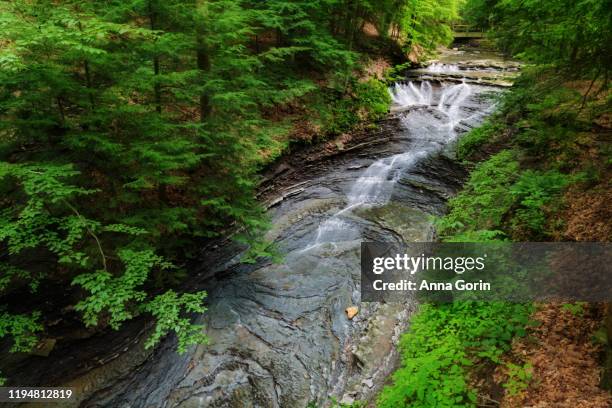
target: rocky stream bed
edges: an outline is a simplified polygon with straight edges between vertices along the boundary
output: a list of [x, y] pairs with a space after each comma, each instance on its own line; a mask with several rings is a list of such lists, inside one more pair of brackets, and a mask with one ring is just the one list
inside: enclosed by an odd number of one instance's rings
[[268, 206], [273, 225], [268, 234], [283, 255], [283, 262], [248, 265], [239, 262], [241, 248], [228, 242], [204, 249], [199, 267], [189, 283], [189, 290], [207, 289], [209, 310], [197, 319], [206, 325], [211, 344], [198, 346], [181, 355], [174, 352], [174, 339], [169, 339], [153, 350], [145, 351], [143, 345], [148, 326], [133, 322], [125, 330], [81, 342], [79, 358], [71, 357], [70, 350], [57, 348], [49, 356], [26, 360], [21, 367], [22, 380], [34, 384], [49, 384], [74, 387], [77, 398], [72, 405], [86, 407], [231, 407], [306, 407], [310, 402], [322, 407], [333, 397], [342, 402], [373, 398], [397, 363], [396, 344], [416, 306], [412, 299], [389, 304], [360, 303], [360, 242], [365, 241], [427, 241], [435, 238], [430, 216], [443, 213], [447, 199], [459, 189], [467, 173], [453, 157], [453, 143], [460, 134], [478, 125], [494, 107], [493, 95], [506, 85], [516, 68], [514, 64], [470, 54], [447, 53], [446, 57], [408, 75], [407, 80], [390, 87], [394, 102], [391, 115], [374, 130], [355, 135], [348, 141], [330, 146], [305, 149], [279, 162], [266, 173], [259, 198]]

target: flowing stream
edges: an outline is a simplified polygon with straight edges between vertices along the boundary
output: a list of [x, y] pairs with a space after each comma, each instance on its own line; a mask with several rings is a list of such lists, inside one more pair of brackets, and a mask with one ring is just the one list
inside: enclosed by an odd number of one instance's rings
[[[433, 238], [430, 216], [444, 213], [446, 200], [459, 189], [465, 175], [463, 168], [453, 159], [452, 146], [459, 135], [480, 124], [495, 106], [491, 95], [499, 92], [500, 63], [451, 61], [433, 63], [389, 89], [393, 102], [392, 114], [379, 132], [372, 132], [372, 139], [380, 138], [380, 143], [327, 160], [316, 175], [277, 193], [284, 198], [269, 209], [273, 225], [268, 235], [283, 254], [283, 261], [277, 264], [266, 262], [250, 265], [240, 264], [238, 253], [204, 255], [202, 268], [207, 276], [194, 280], [194, 289], [207, 289], [209, 310], [199, 318], [211, 339], [210, 345], [194, 347], [182, 356], [175, 353], [173, 340], [169, 339], [152, 352], [142, 350], [142, 335], [103, 364], [65, 381], [62, 385], [74, 387], [79, 397], [77, 403], [87, 407], [263, 407], [305, 407], [311, 402], [323, 407], [333, 397], [344, 402], [372, 398], [397, 364], [396, 344], [415, 306], [411, 298], [402, 303], [380, 304], [360, 302], [360, 242], [365, 241], [395, 242], [426, 241]], [[350, 306], [359, 307], [359, 313], [350, 320], [345, 311]], [[495, 81], [487, 82], [493, 72]]]
[[[463, 83], [440, 87], [434, 100], [434, 92], [432, 84], [428, 81], [417, 83], [411, 81], [407, 83], [397, 83], [389, 91], [396, 106], [406, 108], [422, 106], [443, 115], [441, 119], [433, 122], [435, 132], [439, 134], [436, 140], [423, 139], [418, 143], [414, 143], [408, 151], [380, 159], [371, 164], [353, 184], [346, 197], [346, 206], [321, 224], [318, 228], [316, 236], [312, 244], [306, 247], [304, 251], [315, 248], [323, 244], [359, 238], [360, 231], [351, 222], [344, 220], [357, 209], [366, 206], [382, 206], [389, 202], [395, 185], [404, 171], [431, 153], [453, 141], [457, 134], [455, 128], [462, 120], [471, 121], [482, 116], [487, 110], [466, 117], [460, 109], [461, 105], [473, 93], [473, 87]], [[455, 66], [450, 66], [434, 63], [432, 67], [433, 72], [453, 71]], [[411, 124], [407, 115], [402, 120], [404, 127], [409, 131]], [[428, 132], [427, 136], [434, 136], [433, 132]]]

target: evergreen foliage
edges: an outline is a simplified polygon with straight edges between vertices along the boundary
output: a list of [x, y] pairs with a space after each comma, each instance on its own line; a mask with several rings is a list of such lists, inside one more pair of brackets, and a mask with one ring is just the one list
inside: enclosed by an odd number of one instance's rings
[[518, 0], [467, 0], [462, 10], [462, 15], [466, 21], [481, 28], [490, 29], [492, 36], [503, 50], [513, 55], [541, 66], [550, 66], [563, 70], [564, 75], [574, 77], [588, 77], [608, 81], [609, 69], [612, 64], [612, 9], [608, 0], [583, 0], [579, 1], [557, 0], [544, 2], [533, 0], [528, 1]]
[[[315, 101], [312, 120], [319, 122], [323, 135], [346, 132], [360, 122], [377, 120], [386, 114], [390, 100], [384, 84], [376, 79], [365, 80], [361, 67], [368, 62], [366, 24], [374, 25], [382, 42], [401, 37], [407, 48], [416, 43], [431, 47], [449, 38], [446, 25], [454, 16], [456, 1], [409, 0], [270, 0], [135, 0], [85, 1], [17, 0], [0, 2], [0, 298], [0, 338], [11, 338], [14, 351], [26, 351], [36, 344], [37, 335], [47, 333], [46, 316], [32, 305], [52, 301], [56, 309], [74, 310], [85, 325], [96, 330], [120, 328], [125, 321], [146, 313], [157, 322], [147, 345], [151, 347], [169, 332], [177, 333], [179, 350], [206, 340], [201, 327], [190, 323], [189, 314], [203, 312], [204, 293], [178, 293], [178, 285], [187, 272], [179, 266], [195, 254], [201, 240], [227, 233], [251, 247], [246, 262], [272, 253], [260, 237], [267, 226], [263, 210], [254, 199], [258, 171], [288, 148], [291, 121], [302, 105]], [[50, 298], [44, 289], [49, 283], [65, 288], [63, 298]], [[18, 305], [12, 300], [27, 294], [33, 301]], [[275, 111], [295, 112], [279, 119]]]

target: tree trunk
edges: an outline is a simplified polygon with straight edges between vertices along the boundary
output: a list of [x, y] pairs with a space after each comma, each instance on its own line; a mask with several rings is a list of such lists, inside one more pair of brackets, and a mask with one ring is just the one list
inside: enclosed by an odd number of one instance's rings
[[154, 88], [154, 93], [156, 109], [157, 112], [160, 113], [162, 112], [161, 93], [161, 88], [158, 79], [160, 72], [160, 64], [159, 59], [156, 55], [153, 60], [154, 74], [155, 79]]
[[62, 126], [62, 128], [65, 124], [65, 112], [61, 97], [59, 96], [57, 97], [56, 98], [56, 104], [57, 102], [58, 109], [60, 116], [60, 126]]
[[277, 47], [281, 47], [283, 42], [283, 38], [281, 29], [279, 28], [277, 28], [276, 31], [276, 43]]
[[[208, 46], [205, 41], [203, 33], [199, 32], [197, 40], [197, 67], [203, 74], [209, 72], [211, 65]], [[201, 122], [205, 122], [212, 112], [212, 107], [210, 103], [210, 95], [206, 91], [202, 91], [200, 95], [200, 118]]]
[[[161, 89], [159, 81], [160, 69], [160, 60], [157, 54], [153, 58], [154, 80], [154, 95], [156, 110], [158, 113], [162, 113], [161, 94]], [[150, 27], [151, 31], [156, 29], [156, 20], [157, 14], [155, 10], [151, 1], [148, 1], [148, 6]]]
[[[91, 74], [88, 60], [84, 58], [83, 63], [84, 71], [85, 73], [86, 85], [88, 92], [88, 96], [92, 111], [95, 107], [93, 93]], [[79, 20], [78, 25], [78, 27], [81, 32], [83, 31], [82, 23]]]
[[603, 373], [601, 381], [601, 387], [607, 390], [612, 391], [612, 303], [608, 302], [605, 308], [605, 324], [607, 337], [606, 356]]
[[89, 66], [89, 62], [86, 60], [83, 61], [84, 65], [84, 69], [86, 78], [86, 84], [87, 86], [89, 99], [92, 111], [95, 107], [92, 83], [91, 75]]

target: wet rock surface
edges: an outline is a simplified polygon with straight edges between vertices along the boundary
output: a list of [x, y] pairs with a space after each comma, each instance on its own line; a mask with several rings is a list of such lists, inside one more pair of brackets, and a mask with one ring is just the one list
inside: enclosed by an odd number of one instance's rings
[[[190, 290], [207, 289], [209, 311], [196, 319], [206, 326], [211, 343], [193, 348], [182, 356], [174, 352], [174, 339], [169, 339], [152, 351], [144, 351], [142, 345], [147, 329], [135, 324], [134, 337], [109, 346], [121, 351], [102, 364], [57, 380], [57, 385], [73, 386], [79, 399], [73, 404], [88, 407], [304, 407], [312, 402], [325, 406], [331, 396], [345, 402], [372, 398], [397, 364], [396, 344], [416, 306], [412, 299], [390, 304], [360, 303], [360, 242], [365, 241], [393, 242], [428, 241], [434, 237], [429, 215], [442, 214], [447, 199], [456, 192], [465, 177], [465, 171], [447, 151], [457, 135], [479, 123], [492, 106], [490, 100], [482, 97], [491, 88], [462, 84], [448, 85], [422, 82], [406, 88], [406, 105], [375, 130], [358, 135], [340, 149], [306, 150], [268, 170], [261, 187], [260, 198], [268, 206], [273, 226], [268, 235], [284, 255], [283, 263], [275, 264], [266, 261], [253, 265], [239, 264], [240, 246], [218, 243], [202, 253], [202, 264], [190, 283]], [[350, 319], [346, 309], [352, 307], [358, 310]]]
[[436, 81], [451, 81], [502, 87], [510, 87], [519, 74], [520, 64], [516, 61], [504, 58], [502, 54], [494, 51], [481, 48], [468, 48], [462, 49], [441, 49], [437, 58], [427, 62], [423, 68], [410, 71], [407, 75], [409, 79], [417, 78]]

